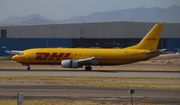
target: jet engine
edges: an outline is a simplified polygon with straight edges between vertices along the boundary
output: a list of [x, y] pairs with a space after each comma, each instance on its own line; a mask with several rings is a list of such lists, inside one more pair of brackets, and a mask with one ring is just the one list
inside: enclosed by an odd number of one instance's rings
[[78, 68], [79, 66], [79, 65], [77, 60], [62, 60], [61, 64], [63, 66], [61, 67], [68, 68]]

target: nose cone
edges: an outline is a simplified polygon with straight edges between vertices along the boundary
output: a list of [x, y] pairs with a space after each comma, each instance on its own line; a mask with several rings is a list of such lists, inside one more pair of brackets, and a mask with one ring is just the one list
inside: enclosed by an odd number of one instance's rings
[[12, 57], [12, 60], [15, 61], [17, 60], [17, 56], [16, 55]]
[[12, 59], [14, 61], [18, 61], [18, 62], [26, 60], [26, 57], [17, 55], [13, 56]]

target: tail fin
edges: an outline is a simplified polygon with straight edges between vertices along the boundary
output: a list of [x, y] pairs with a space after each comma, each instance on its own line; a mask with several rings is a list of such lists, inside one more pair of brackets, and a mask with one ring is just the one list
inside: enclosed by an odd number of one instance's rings
[[5, 53], [12, 54], [10, 49], [6, 48], [5, 51]]
[[157, 23], [146, 35], [141, 41], [139, 44], [132, 46], [126, 48], [133, 49], [140, 49], [149, 50], [153, 50], [157, 49], [157, 48], [159, 41], [160, 37], [164, 24], [165, 23]]
[[2, 46], [4, 47], [0, 47], [5, 49], [5, 53], [7, 53], [13, 55], [22, 53], [24, 51], [15, 50], [11, 50], [6, 47], [6, 46]]
[[6, 47], [7, 46], [2, 46], [1, 48], [5, 49], [5, 53], [11, 54], [11, 50]]

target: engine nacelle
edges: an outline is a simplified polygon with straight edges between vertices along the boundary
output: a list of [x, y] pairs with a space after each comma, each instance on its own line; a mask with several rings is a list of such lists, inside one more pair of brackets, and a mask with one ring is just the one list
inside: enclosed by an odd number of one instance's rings
[[79, 66], [78, 61], [76, 60], [62, 60], [61, 64], [63, 68], [78, 68]]

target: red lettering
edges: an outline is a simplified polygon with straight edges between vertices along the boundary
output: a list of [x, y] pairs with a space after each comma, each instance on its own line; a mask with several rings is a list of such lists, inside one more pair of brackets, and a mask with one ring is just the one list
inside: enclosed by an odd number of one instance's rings
[[156, 40], [156, 38], [147, 38], [147, 40]]
[[[38, 52], [36, 53], [37, 57], [36, 55], [35, 60], [61, 60], [62, 58], [65, 59], [73, 59], [68, 57], [72, 54], [70, 53], [53, 53], [51, 54], [47, 52]], [[63, 58], [63, 56], [64, 56], [64, 57]]]
[[63, 59], [63, 60], [66, 59], [73, 59], [68, 57], [72, 54], [70, 53], [66, 53]]
[[48, 53], [42, 52], [44, 53], [39, 52], [35, 54], [37, 55], [35, 59], [36, 60], [46, 60], [50, 55], [50, 53]]
[[69, 57], [71, 53], [66, 53], [64, 57], [65, 59], [65, 57]]
[[62, 58], [65, 53], [58, 53], [60, 54], [56, 53], [54, 53], [47, 59], [50, 60], [55, 60], [53, 59], [58, 60], [60, 60]]

